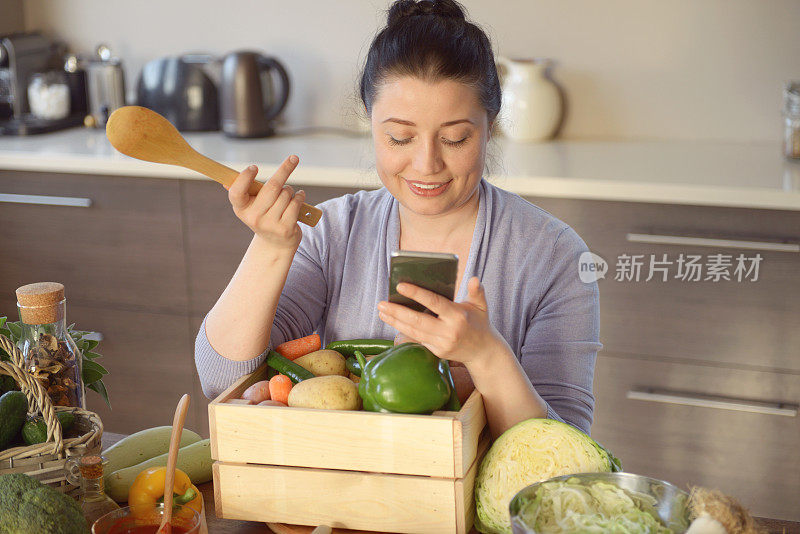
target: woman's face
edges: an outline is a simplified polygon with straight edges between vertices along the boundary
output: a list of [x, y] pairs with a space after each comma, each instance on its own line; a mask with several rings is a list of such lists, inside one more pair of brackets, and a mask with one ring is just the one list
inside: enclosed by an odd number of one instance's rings
[[479, 101], [475, 89], [450, 79], [430, 84], [413, 76], [391, 77], [380, 88], [373, 104], [371, 119], [377, 170], [383, 184], [404, 208], [421, 215], [435, 216], [454, 212], [472, 197], [482, 176], [489, 133], [487, 113]]

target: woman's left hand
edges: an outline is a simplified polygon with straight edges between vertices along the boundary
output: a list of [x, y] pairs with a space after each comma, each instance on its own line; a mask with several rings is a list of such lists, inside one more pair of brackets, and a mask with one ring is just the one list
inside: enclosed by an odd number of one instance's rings
[[401, 333], [425, 346], [440, 358], [456, 361], [467, 365], [479, 362], [484, 358], [499, 350], [509, 350], [505, 341], [489, 320], [485, 292], [477, 277], [472, 277], [468, 283], [468, 293], [466, 301], [456, 303], [429, 290], [407, 283], [401, 283], [396, 287], [399, 293], [423, 305], [438, 315], [438, 317], [413, 310], [405, 306], [384, 301], [378, 303], [379, 317], [387, 324], [393, 327]]

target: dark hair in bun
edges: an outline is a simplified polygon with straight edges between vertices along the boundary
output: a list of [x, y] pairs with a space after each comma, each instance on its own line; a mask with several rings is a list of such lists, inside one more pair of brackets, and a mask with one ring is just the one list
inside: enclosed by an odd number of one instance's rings
[[464, 8], [454, 0], [397, 0], [389, 7], [386, 27], [377, 34], [370, 47], [360, 80], [360, 96], [368, 114], [371, 115], [373, 103], [381, 84], [391, 75], [411, 76], [431, 82], [449, 79], [464, 83], [475, 88], [491, 124], [499, 112], [501, 103], [501, 90], [491, 45], [488, 37], [480, 27], [466, 20]]

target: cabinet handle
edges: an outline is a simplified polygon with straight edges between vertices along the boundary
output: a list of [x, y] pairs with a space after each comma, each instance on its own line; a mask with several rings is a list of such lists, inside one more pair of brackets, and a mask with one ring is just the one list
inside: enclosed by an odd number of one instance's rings
[[791, 417], [796, 417], [798, 413], [798, 406], [793, 404], [763, 402], [699, 394], [690, 394], [654, 389], [637, 389], [628, 391], [626, 395], [628, 399], [670, 404], [674, 404], [757, 413], [769, 415], [775, 415]]
[[734, 248], [788, 252], [800, 252], [800, 244], [790, 243], [781, 243], [760, 241], [720, 239], [666, 235], [631, 233], [626, 234], [626, 240], [630, 242], [694, 246]]
[[79, 207], [87, 208], [92, 206], [92, 200], [88, 198], [74, 197], [47, 196], [41, 195], [25, 195], [4, 193], [0, 193], [0, 202], [13, 203], [33, 204], [38, 205], [62, 206]]

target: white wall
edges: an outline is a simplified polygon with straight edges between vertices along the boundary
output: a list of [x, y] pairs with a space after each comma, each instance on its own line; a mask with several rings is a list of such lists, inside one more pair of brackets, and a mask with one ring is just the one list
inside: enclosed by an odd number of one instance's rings
[[[559, 61], [553, 75], [564, 85], [570, 100], [570, 110], [562, 138], [603, 138], [703, 139], [777, 142], [781, 136], [781, 93], [784, 80], [800, 77], [800, 0], [463, 0], [472, 18], [489, 31], [497, 53], [513, 57], [548, 56]], [[238, 48], [256, 48], [274, 55], [286, 62], [294, 83], [294, 94], [285, 114], [287, 127], [352, 124], [357, 72], [373, 34], [385, 20], [386, 0], [280, 0], [140, 0], [133, 2], [98, 0], [26, 0], [25, 27], [44, 29], [62, 37], [77, 50], [88, 52], [100, 41], [108, 43], [126, 62], [131, 83], [144, 62], [155, 57], [199, 50], [219, 54]]]

